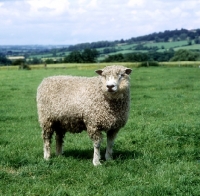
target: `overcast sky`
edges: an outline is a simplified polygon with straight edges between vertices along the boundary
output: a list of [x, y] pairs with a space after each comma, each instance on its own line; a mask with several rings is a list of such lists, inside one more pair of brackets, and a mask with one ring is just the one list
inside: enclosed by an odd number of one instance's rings
[[200, 28], [200, 0], [0, 0], [0, 45], [9, 45], [40, 44], [73, 44], [107, 40], [111, 41], [130, 38], [148, 34], [155, 32], [162, 32], [165, 30], [172, 30], [184, 28], [187, 29], [191, 29]]

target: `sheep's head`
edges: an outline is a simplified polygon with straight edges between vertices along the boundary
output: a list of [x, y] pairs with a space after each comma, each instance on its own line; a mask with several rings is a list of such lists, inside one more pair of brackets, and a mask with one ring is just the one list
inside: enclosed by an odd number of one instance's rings
[[114, 65], [112, 66], [108, 66], [101, 70], [96, 70], [96, 73], [101, 76], [102, 85], [102, 89], [105, 95], [109, 98], [121, 98], [123, 97], [123, 93], [129, 89], [129, 75], [131, 74], [132, 70], [123, 66], [120, 66]]

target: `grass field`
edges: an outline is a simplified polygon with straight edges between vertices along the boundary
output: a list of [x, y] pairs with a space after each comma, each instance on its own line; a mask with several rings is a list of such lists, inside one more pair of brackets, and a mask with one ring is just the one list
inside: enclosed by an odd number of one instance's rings
[[[53, 155], [50, 161], [43, 161], [43, 144], [41, 136], [41, 130], [37, 121], [36, 100], [35, 101], [37, 87], [43, 78], [52, 75], [61, 75], [66, 74], [88, 76], [94, 76], [94, 68], [88, 69], [78, 69], [74, 68], [64, 69], [42, 69], [27, 71], [14, 70], [10, 69], [0, 70], [0, 98], [1, 102], [0, 107], [0, 195], [10, 196], [17, 195], [34, 196], [38, 195], [55, 196], [92, 196], [96, 195], [123, 196], [141, 195], [148, 196], [160, 196], [165, 195], [196, 196], [200, 195], [200, 79], [200, 69], [188, 67], [173, 68], [169, 67], [150, 67], [148, 68], [133, 68], [133, 73], [131, 77], [131, 108], [129, 122], [119, 133], [114, 148], [114, 160], [107, 162], [102, 158], [102, 166], [96, 167], [92, 166], [92, 158], [93, 152], [92, 143], [85, 132], [76, 135], [66, 134], [65, 141], [64, 155], [60, 157], [55, 156], [55, 144], [53, 140]], [[103, 156], [105, 150], [106, 140], [104, 140], [101, 151]]]
[[156, 47], [161, 48], [163, 45], [165, 49], [168, 49], [176, 47], [180, 47], [184, 45], [186, 45], [189, 43], [186, 41], [177, 41], [173, 42], [157, 42], [144, 44], [149, 47], [153, 47], [158, 46]]

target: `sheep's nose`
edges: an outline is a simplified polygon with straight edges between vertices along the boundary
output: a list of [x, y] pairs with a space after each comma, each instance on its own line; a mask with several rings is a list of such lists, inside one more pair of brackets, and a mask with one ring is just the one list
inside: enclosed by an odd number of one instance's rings
[[108, 90], [109, 89], [111, 89], [115, 86], [113, 85], [107, 85]]

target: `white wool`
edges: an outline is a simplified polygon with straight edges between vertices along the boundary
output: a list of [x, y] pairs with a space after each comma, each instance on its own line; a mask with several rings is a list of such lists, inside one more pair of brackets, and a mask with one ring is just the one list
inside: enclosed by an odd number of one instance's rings
[[74, 133], [86, 130], [94, 143], [94, 152], [93, 165], [99, 165], [100, 154], [99, 149], [102, 136], [101, 132], [103, 131], [107, 132], [109, 147], [106, 155], [107, 159], [110, 159], [109, 154], [113, 151], [109, 145], [114, 142], [115, 137], [120, 128], [124, 126], [127, 123], [130, 104], [129, 77], [131, 70], [122, 66], [117, 66], [109, 66], [101, 70], [95, 71], [101, 76], [93, 77], [59, 76], [55, 76], [44, 79], [37, 89], [37, 104], [39, 120], [41, 126], [43, 130], [44, 148], [44, 156], [47, 160], [50, 156], [50, 141], [53, 133], [55, 130], [57, 137], [57, 154], [61, 153], [63, 139], [65, 132], [70, 132]]

